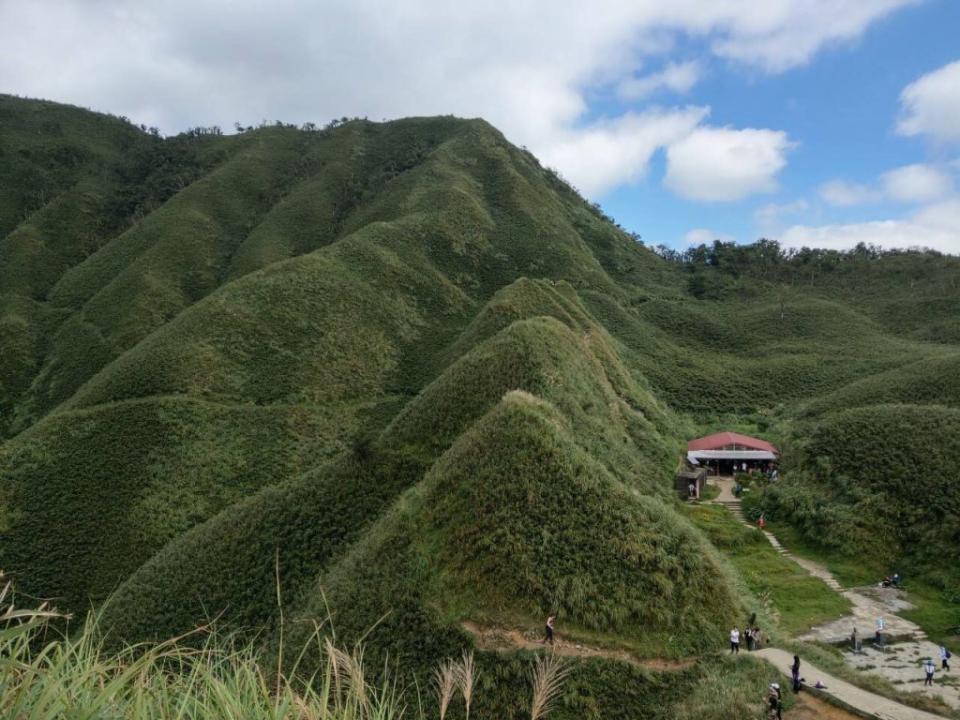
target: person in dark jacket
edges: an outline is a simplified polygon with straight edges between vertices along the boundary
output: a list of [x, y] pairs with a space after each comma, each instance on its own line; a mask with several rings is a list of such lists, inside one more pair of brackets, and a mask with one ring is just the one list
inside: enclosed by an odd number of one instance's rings
[[793, 663], [791, 666], [791, 674], [794, 693], [798, 693], [801, 688], [800, 668], [801, 664], [798, 655], [794, 655]]
[[780, 687], [778, 683], [772, 683], [768, 693], [768, 702], [771, 717], [775, 713], [777, 720], [782, 720], [782, 700]]

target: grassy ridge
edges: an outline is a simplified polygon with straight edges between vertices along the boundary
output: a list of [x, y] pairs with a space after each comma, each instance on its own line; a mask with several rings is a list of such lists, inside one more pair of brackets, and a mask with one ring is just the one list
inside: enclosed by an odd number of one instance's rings
[[[556, 402], [569, 428], [564, 452], [589, 452], [605, 463], [604, 471], [637, 489], [660, 495], [663, 478], [655, 471], [669, 458], [668, 443], [617, 395], [588, 343], [582, 342], [554, 319], [538, 318], [516, 322], [463, 356], [400, 413], [374, 442], [357, 444], [351, 454], [322, 470], [265, 491], [232, 507], [177, 540], [137, 572], [120, 589], [108, 608], [108, 618], [132, 636], [151, 635], [150, 621], [168, 633], [182, 632], [208, 616], [222, 613], [233, 622], [254, 627], [270, 621], [275, 610], [268, 583], [275, 551], [280, 553], [285, 592], [293, 600], [309, 590], [312, 581], [342, 549], [362, 531], [397, 493], [418, 483], [428, 468], [508, 391], [517, 388], [540, 393]], [[648, 461], [638, 463], [627, 448]], [[558, 383], [561, 376], [578, 382]], [[245, 528], [238, 536], [235, 527]]]
[[172, 539], [240, 499], [321, 463], [347, 447], [363, 416], [364, 406], [308, 407], [303, 405], [262, 407], [224, 406], [181, 398], [152, 398], [57, 414], [0, 448], [0, 473], [4, 478], [0, 565], [15, 570], [25, 591], [57, 597], [61, 606], [81, 609], [102, 599], [141, 564]]
[[[338, 122], [326, 128], [265, 127], [231, 136], [200, 130], [169, 139], [78, 109], [1, 97], [0, 116], [0, 194], [0, 434], [0, 562], [37, 595], [56, 595], [67, 608], [82, 609], [116, 589], [103, 614], [114, 640], [169, 637], [214, 616], [275, 652], [280, 622], [275, 582], [281, 574], [280, 604], [306, 633], [332, 609], [344, 638], [368, 635], [371, 656], [401, 660], [418, 673], [470, 643], [457, 624], [466, 618], [535, 625], [552, 609], [578, 634], [670, 656], [714, 648], [744, 607], [769, 592], [792, 630], [838, 608], [774, 562], [751, 571], [757, 548], [701, 515], [692, 523], [677, 510], [670, 479], [686, 436], [717, 427], [762, 428], [786, 449], [783, 487], [763, 499], [771, 515], [855, 549], [941, 571], [941, 587], [953, 582], [936, 557], [958, 540], [950, 465], [955, 454], [958, 262], [930, 253], [800, 251], [789, 256], [771, 244], [693, 248], [681, 258], [649, 251], [485, 122], [448, 117]], [[731, 712], [749, 699], [718, 677], [731, 671], [752, 690], [762, 676], [749, 667], [710, 662], [677, 680], [691, 701], [683, 705], [669, 683], [607, 661], [578, 667], [560, 712], [571, 718]], [[507, 718], [521, 711], [518, 659], [481, 658], [500, 683], [490, 688], [487, 715]], [[938, 498], [921, 513], [916, 494]]]

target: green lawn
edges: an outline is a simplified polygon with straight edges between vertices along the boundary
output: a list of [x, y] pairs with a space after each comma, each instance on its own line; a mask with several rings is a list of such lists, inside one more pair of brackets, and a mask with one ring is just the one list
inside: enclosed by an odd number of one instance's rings
[[823, 582], [812, 577], [798, 565], [777, 553], [758, 530], [744, 526], [720, 506], [691, 505], [685, 507], [685, 514], [705, 532], [713, 543], [732, 563], [754, 595], [762, 600], [768, 601], [779, 614], [781, 628], [791, 634], [798, 634], [819, 623], [838, 617], [849, 610], [849, 603], [841, 596], [828, 588]]

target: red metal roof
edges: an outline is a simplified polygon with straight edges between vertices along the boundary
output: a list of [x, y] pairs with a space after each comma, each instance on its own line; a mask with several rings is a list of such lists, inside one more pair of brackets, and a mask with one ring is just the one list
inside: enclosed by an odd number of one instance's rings
[[689, 441], [687, 450], [717, 450], [736, 445], [744, 448], [768, 451], [779, 455], [778, 449], [767, 441], [733, 432], [726, 431]]

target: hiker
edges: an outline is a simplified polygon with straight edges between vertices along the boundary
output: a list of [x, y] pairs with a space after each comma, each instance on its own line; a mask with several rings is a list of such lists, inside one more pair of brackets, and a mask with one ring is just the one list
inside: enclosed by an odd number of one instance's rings
[[860, 648], [857, 631], [856, 627], [854, 626], [852, 631], [851, 638], [851, 645], [853, 653], [859, 653]]
[[931, 658], [928, 657], [923, 666], [925, 674], [924, 686], [933, 686], [933, 679], [936, 668]]
[[753, 629], [754, 649], [758, 650], [761, 649], [762, 639], [762, 635], [759, 627], [754, 627]]
[[740, 630], [735, 627], [730, 631], [730, 642], [731, 654], [739, 654], [740, 634]]
[[745, 630], [746, 635], [747, 649], [749, 651], [753, 651], [755, 648], [755, 637], [754, 630], [748, 626]]
[[734, 486], [733, 491], [734, 495], [738, 498], [742, 496], [743, 490], [743, 486], [738, 480]]
[[892, 577], [892, 585], [896, 588], [901, 588], [901, 577], [899, 573], [895, 572]]
[[688, 487], [688, 494], [690, 500], [696, 499], [696, 487], [695, 483], [691, 481]]
[[555, 616], [551, 615], [546, 619], [545, 628], [545, 635], [543, 641], [544, 644], [549, 643], [552, 647], [554, 644], [554, 634]]
[[779, 683], [771, 683], [768, 693], [768, 703], [770, 710], [769, 717], [775, 717], [779, 720], [782, 720], [782, 701]]
[[801, 664], [798, 655], [794, 655], [794, 659], [790, 669], [791, 669], [792, 684], [794, 693], [799, 693], [801, 687], [800, 666]]
[[949, 659], [951, 658], [951, 653], [945, 646], [941, 645], [939, 649], [941, 661], [941, 669], [945, 671], [950, 671], [949, 663]]
[[876, 642], [882, 649], [884, 644], [884, 639], [883, 634], [885, 627], [885, 621], [883, 617], [879, 616], [876, 621]]
[[766, 523], [764, 514], [761, 514], [758, 519], [757, 522], [758, 527], [762, 530], [765, 528]]

